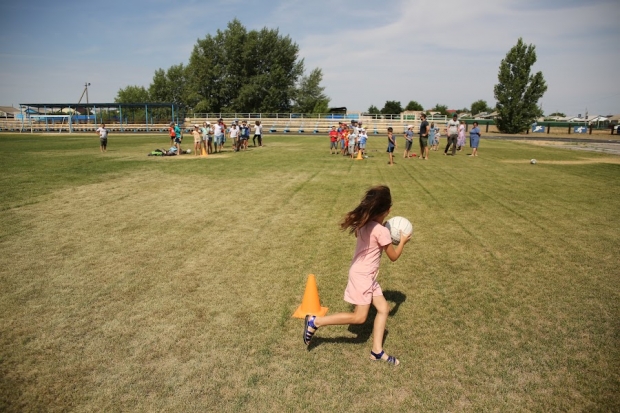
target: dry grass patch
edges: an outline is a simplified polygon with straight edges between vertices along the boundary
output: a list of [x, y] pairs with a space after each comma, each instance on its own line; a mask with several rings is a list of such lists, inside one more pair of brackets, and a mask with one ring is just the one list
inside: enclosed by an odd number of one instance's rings
[[[110, 389], [110, 394], [128, 393], [130, 386], [141, 391], [125, 395], [139, 408], [140, 394], [165, 394], [168, 380], [184, 380], [185, 375], [203, 375], [206, 370], [225, 381], [230, 379], [229, 363], [247, 365], [234, 358], [253, 353], [251, 313], [264, 312], [265, 300], [279, 301], [271, 286], [266, 286], [250, 268], [266, 260], [273, 248], [283, 248], [280, 233], [258, 240], [267, 226], [286, 218], [257, 207], [253, 200], [260, 196], [272, 206], [286, 204], [283, 190], [303, 177], [281, 177], [281, 188], [274, 190], [253, 182], [252, 189], [237, 190], [229, 186], [197, 189], [188, 185], [162, 185], [166, 177], [156, 173], [140, 173], [104, 183], [58, 191], [52, 200], [18, 210], [24, 227], [28, 228], [26, 236], [5, 246], [3, 257], [3, 279], [13, 287], [3, 302], [5, 309], [11, 308], [11, 319], [20, 327], [11, 331], [6, 341], [28, 343], [10, 350], [14, 364], [6, 379], [19, 377], [27, 383], [13, 387], [24, 394], [37, 391], [29, 386], [42, 386], [51, 390], [41, 395], [43, 404], [73, 405], [73, 397], [92, 399], [92, 408], [112, 403], [103, 395], [88, 395], [102, 387]], [[67, 389], [78, 383], [80, 396]], [[196, 382], [194, 391], [203, 390], [204, 383]], [[237, 346], [247, 348], [240, 353], [230, 353]], [[34, 373], [37, 383], [28, 383]], [[60, 395], [69, 399], [55, 400]]]

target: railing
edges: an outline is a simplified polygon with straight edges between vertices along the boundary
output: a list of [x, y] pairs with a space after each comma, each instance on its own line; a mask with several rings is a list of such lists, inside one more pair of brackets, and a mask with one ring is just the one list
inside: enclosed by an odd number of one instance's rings
[[[341, 120], [357, 120], [361, 119], [382, 120], [391, 120], [414, 121], [419, 120], [419, 116], [408, 114], [372, 114], [361, 112], [356, 112], [344, 114], [330, 113], [237, 113], [198, 113], [190, 112], [185, 115], [190, 118], [203, 119], [236, 119], [240, 120], [244, 119], [248, 120], [251, 119], [255, 120], [268, 119], [318, 119]], [[430, 116], [433, 120], [444, 121], [448, 118], [443, 115], [435, 115], [434, 117]]]

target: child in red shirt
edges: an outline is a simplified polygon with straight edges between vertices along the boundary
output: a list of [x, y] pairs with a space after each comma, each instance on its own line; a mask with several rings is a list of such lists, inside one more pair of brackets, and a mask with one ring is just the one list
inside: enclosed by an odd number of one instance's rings
[[338, 133], [336, 130], [335, 126], [331, 126], [331, 131], [329, 132], [330, 140], [330, 154], [335, 154], [337, 153], [337, 149]]

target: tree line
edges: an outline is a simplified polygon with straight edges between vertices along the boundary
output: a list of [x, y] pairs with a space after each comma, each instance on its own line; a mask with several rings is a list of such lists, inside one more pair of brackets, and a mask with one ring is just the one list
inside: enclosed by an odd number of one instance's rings
[[[438, 112], [442, 115], [448, 115], [448, 111], [449, 109], [447, 105], [437, 103], [434, 107], [425, 111], [424, 107], [415, 100], [412, 100], [403, 108], [400, 101], [386, 101], [382, 109], [378, 109], [376, 106], [372, 105], [368, 108], [367, 113], [372, 115], [389, 114], [399, 114], [404, 111], [424, 111], [428, 114], [430, 112]], [[495, 110], [494, 108], [490, 107], [486, 101], [481, 99], [472, 103], [470, 108], [457, 109], [455, 113], [470, 113], [474, 115], [484, 112], [491, 112]]]

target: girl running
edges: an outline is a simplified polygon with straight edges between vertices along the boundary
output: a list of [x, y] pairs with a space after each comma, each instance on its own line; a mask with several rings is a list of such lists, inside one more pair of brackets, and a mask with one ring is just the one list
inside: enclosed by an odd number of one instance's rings
[[377, 281], [379, 266], [381, 255], [385, 251], [390, 260], [395, 261], [399, 258], [405, 245], [411, 239], [411, 234], [401, 234], [400, 243], [395, 247], [392, 243], [389, 230], [383, 224], [391, 209], [392, 203], [390, 189], [386, 186], [378, 186], [369, 189], [357, 207], [346, 214], [340, 225], [342, 230], [348, 230], [356, 235], [357, 241], [354, 256], [349, 271], [348, 282], [344, 295], [344, 300], [356, 306], [352, 313], [340, 313], [321, 317], [310, 315], [305, 316], [305, 322], [303, 339], [305, 344], [309, 344], [312, 337], [321, 326], [336, 325], [361, 324], [366, 320], [371, 304], [376, 308], [377, 312], [374, 322], [372, 351], [369, 358], [374, 361], [381, 360], [393, 365], [399, 365], [398, 359], [385, 353], [382, 347], [385, 327], [390, 308]]

